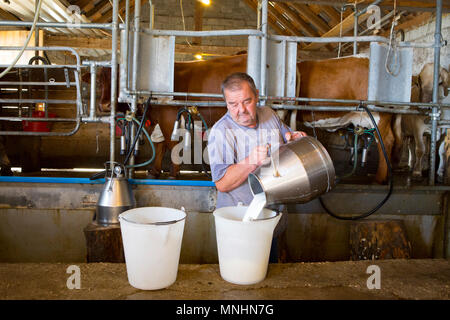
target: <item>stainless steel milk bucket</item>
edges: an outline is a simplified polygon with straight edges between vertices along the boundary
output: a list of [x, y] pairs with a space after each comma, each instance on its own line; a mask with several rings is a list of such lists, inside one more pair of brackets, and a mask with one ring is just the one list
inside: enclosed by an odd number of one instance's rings
[[97, 205], [96, 220], [98, 224], [103, 225], [119, 224], [118, 215], [125, 211], [135, 207], [136, 203], [132, 190], [127, 178], [124, 175], [125, 168], [120, 165], [121, 164], [116, 163], [112, 172], [110, 176], [105, 177], [105, 182], [103, 190], [100, 195]]
[[250, 188], [253, 194], [264, 192], [266, 196], [267, 204], [288, 203], [305, 203], [332, 189], [335, 184], [335, 170], [331, 159], [328, 153], [321, 143], [313, 137], [308, 136], [280, 146], [278, 150], [273, 152], [268, 159], [248, 177]]

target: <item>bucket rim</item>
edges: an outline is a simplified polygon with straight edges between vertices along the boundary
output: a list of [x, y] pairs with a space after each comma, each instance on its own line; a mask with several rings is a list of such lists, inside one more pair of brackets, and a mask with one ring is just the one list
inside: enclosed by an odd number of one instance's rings
[[[166, 209], [171, 209], [179, 211], [184, 213], [184, 217], [179, 219], [166, 221], [156, 222], [144, 222], [146, 223], [132, 221], [125, 218], [125, 215], [122, 214], [130, 210], [128, 210], [118, 215], [119, 222], [121, 220], [127, 221], [126, 222], [138, 225], [167, 225], [174, 224], [181, 221], [185, 220], [187, 216], [186, 212], [183, 210], [181, 210], [173, 208], [168, 208]], [[159, 208], [157, 207], [146, 207], [149, 208]], [[135, 209], [141, 209], [139, 208], [132, 208]]]
[[[280, 215], [282, 215], [282, 213], [283, 212], [274, 210], [267, 208], [262, 208], [265, 209], [269, 210], [276, 213], [274, 215], [270, 217], [258, 219], [253, 219], [249, 221], [253, 222], [264, 221], [273, 219], [279, 216]], [[222, 208], [216, 209], [213, 213], [214, 217], [217, 217], [231, 221], [239, 221], [237, 222], [241, 221], [239, 220], [226, 219], [226, 218], [219, 215], [216, 215], [217, 210], [219, 210], [223, 208], [227, 208], [229, 207], [222, 207]]]

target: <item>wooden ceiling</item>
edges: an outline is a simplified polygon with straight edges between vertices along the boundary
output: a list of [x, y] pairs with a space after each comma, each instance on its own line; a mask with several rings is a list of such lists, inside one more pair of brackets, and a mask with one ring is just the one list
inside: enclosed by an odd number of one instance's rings
[[[268, 21], [272, 31], [278, 35], [320, 37], [353, 35], [355, 5], [358, 12], [374, 2], [374, 0], [338, 0], [334, 1], [318, 0], [297, 0], [285, 1], [275, 0], [269, 1], [268, 14]], [[387, 37], [393, 20], [394, 6], [396, 16], [399, 17], [397, 29], [411, 27], [425, 22], [434, 14], [436, 1], [432, 0], [411, 1], [395, 0], [384, 0], [377, 4], [381, 10], [381, 17], [385, 17], [383, 27], [376, 33]], [[55, 0], [66, 6], [75, 5], [81, 9], [81, 13], [88, 21], [96, 23], [104, 23], [112, 21], [112, 0]], [[302, 44], [300, 49], [309, 50], [335, 51], [338, 44]], [[374, 34], [373, 30], [367, 30], [367, 19], [369, 14], [365, 13], [358, 17], [359, 25], [358, 30], [360, 35], [370, 35]], [[0, 18], [10, 20], [24, 20], [7, 11], [7, 7], [4, 3], [0, 8]], [[241, 0], [256, 12], [258, 5], [258, 0]], [[122, 18], [125, 13], [125, 0], [119, 0], [119, 14]], [[450, 0], [443, 0], [443, 13], [450, 12]], [[196, 13], [196, 30], [201, 30], [201, 14]], [[131, 7], [130, 12], [134, 10], [135, 1], [141, 1], [141, 6], [149, 2], [146, 0], [130, 0]], [[347, 45], [343, 50], [351, 50], [351, 46]]]

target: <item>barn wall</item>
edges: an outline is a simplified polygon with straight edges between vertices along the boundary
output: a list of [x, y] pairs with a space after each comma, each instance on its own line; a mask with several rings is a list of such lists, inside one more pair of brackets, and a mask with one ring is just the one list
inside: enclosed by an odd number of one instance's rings
[[[203, 31], [214, 30], [239, 29], [255, 29], [257, 24], [257, 17], [256, 12], [249, 7], [244, 1], [236, 0], [229, 0], [227, 1], [212, 1], [211, 5], [207, 6], [203, 6]], [[153, 0], [155, 17], [154, 24], [154, 29], [177, 30], [183, 30], [181, 9], [179, 0]], [[186, 30], [195, 30], [195, 24], [194, 17], [196, 1], [183, 1], [182, 3]], [[205, 38], [201, 41], [203, 45], [218, 45], [239, 46], [246, 45], [246, 36], [239, 39], [219, 39], [221, 38], [211, 39]], [[142, 7], [142, 11], [141, 20], [143, 24], [147, 23], [148, 28], [149, 16], [149, 4], [145, 3]], [[185, 43], [186, 39], [181, 38], [177, 40], [181, 43]]]
[[[434, 36], [436, 19], [433, 18], [423, 25], [405, 32], [405, 41], [434, 43]], [[419, 74], [424, 64], [434, 61], [434, 50], [427, 48], [415, 48], [414, 53], [413, 74]], [[447, 14], [442, 16], [442, 39], [448, 41], [450, 37], [450, 15]], [[450, 61], [450, 49], [448, 45], [440, 48], [441, 54], [440, 59], [442, 67], [448, 68]]]

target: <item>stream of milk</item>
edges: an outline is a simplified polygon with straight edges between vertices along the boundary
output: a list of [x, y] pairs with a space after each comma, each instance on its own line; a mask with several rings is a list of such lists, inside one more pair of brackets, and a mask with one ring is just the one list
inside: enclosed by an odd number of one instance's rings
[[248, 221], [257, 219], [266, 204], [266, 197], [264, 192], [262, 192], [255, 195], [252, 201], [247, 209], [245, 214], [243, 218], [243, 222], [247, 222]]

